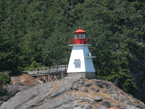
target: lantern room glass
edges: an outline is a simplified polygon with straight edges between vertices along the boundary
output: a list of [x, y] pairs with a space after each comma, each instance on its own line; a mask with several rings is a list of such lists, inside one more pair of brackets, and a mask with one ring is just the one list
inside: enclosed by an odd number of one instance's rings
[[85, 39], [85, 34], [75, 34], [75, 39], [81, 39], [81, 38]]

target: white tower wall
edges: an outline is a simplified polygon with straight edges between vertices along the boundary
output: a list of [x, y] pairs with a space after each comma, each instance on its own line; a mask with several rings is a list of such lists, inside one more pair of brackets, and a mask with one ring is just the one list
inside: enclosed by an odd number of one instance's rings
[[95, 75], [94, 73], [95, 71], [93, 63], [91, 57], [89, 57], [89, 51], [88, 46], [90, 46], [90, 44], [74, 44], [69, 46], [73, 46], [71, 53], [71, 54], [68, 67], [67, 73], [69, 74], [84, 73], [85, 73], [85, 76], [90, 75], [94, 76]]

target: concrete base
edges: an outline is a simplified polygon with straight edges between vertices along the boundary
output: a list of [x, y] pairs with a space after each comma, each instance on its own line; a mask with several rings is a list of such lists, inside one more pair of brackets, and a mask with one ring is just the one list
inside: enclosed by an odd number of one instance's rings
[[90, 79], [94, 79], [95, 77], [95, 72], [81, 72], [75, 73], [77, 72], [73, 73], [67, 73], [67, 76], [71, 76], [82, 75], [82, 77], [84, 77]]
[[86, 78], [91, 79], [95, 79], [95, 72], [86, 72]]

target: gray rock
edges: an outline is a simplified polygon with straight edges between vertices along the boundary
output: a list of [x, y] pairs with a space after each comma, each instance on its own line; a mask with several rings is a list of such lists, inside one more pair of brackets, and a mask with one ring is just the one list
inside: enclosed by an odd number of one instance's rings
[[22, 82], [16, 82], [14, 85], [21, 86], [25, 84]]
[[7, 101], [14, 96], [16, 96], [14, 95], [20, 91], [18, 90], [16, 90], [14, 91], [10, 93], [8, 93], [10, 94], [6, 96], [3, 100], [5, 103]]
[[99, 92], [99, 88], [95, 88], [97, 87], [93, 88], [95, 87], [90, 88], [95, 92]]
[[94, 81], [95, 85], [100, 87], [101, 88], [105, 87], [106, 88], [108, 89], [111, 88], [111, 85], [108, 83], [104, 81], [97, 79], [95, 80]]
[[107, 109], [103, 106], [102, 106], [98, 108], [95, 109]]
[[103, 88], [103, 84], [99, 83], [95, 83], [95, 85], [101, 87], [99, 88]]
[[78, 76], [69, 77], [67, 81], [67, 84], [65, 84], [56, 89], [56, 91], [55, 91], [51, 94], [51, 98], [59, 95], [65, 92], [67, 92], [73, 89], [73, 83], [77, 81], [81, 78], [81, 75], [76, 75]]
[[91, 104], [95, 103], [94, 99], [88, 98], [90, 97], [85, 97], [87, 102], [90, 102]]
[[79, 83], [84, 84], [84, 80], [80, 79], [82, 80], [79, 80]]
[[130, 105], [128, 105], [124, 107], [126, 108], [124, 109], [141, 109]]
[[88, 92], [88, 90], [84, 87], [83, 86], [81, 90], [84, 92]]
[[26, 85], [20, 89], [22, 90], [26, 90], [30, 88], [30, 86]]
[[102, 101], [102, 98], [100, 97], [94, 97], [94, 99], [97, 103], [98, 102]]
[[91, 82], [88, 82], [84, 83], [84, 86], [91, 86], [93, 84]]
[[92, 109], [92, 106], [90, 104], [86, 104], [84, 109]]
[[79, 87], [78, 86], [74, 86], [73, 89], [75, 90], [79, 90]]
[[82, 78], [78, 80], [78, 83], [84, 84], [85, 79], [86, 80], [84, 77], [80, 77]]
[[125, 106], [123, 106], [120, 104], [119, 104], [116, 106], [120, 109], [125, 109]]
[[105, 89], [104, 89], [103, 93], [113, 94], [113, 92], [109, 91], [111, 90]]
[[43, 84], [44, 83], [40, 80], [37, 80], [37, 83]]
[[1, 95], [5, 95], [8, 94], [7, 88], [0, 88], [0, 93]]
[[4, 102], [0, 101], [0, 105]]
[[[80, 107], [75, 107], [72, 109], [83, 109]], [[71, 108], [66, 108], [69, 109]]]
[[124, 92], [119, 90], [116, 92], [119, 93], [124, 94]]
[[58, 97], [53, 98], [50, 102], [50, 100], [48, 100], [39, 107], [38, 109], [53, 109], [60, 106], [64, 104], [68, 104], [70, 102], [75, 100], [76, 99], [73, 93], [71, 94], [68, 92]]
[[108, 89], [105, 88], [103, 92], [104, 93], [113, 94], [117, 94], [117, 91], [112, 88]]
[[49, 92], [48, 94], [48, 89], [50, 89], [52, 84], [56, 83], [54, 82], [48, 82], [50, 83], [41, 84], [43, 85], [38, 85], [26, 90], [16, 93], [17, 94], [6, 102], [3, 103], [0, 107], [0, 109], [23, 109], [30, 108], [34, 106], [40, 105], [41, 101], [43, 101], [46, 96], [48, 96]]
[[129, 94], [127, 95], [131, 97], [134, 98], [133, 95]]
[[14, 93], [19, 91], [20, 90], [20, 86], [24, 85], [23, 84], [22, 82], [17, 82], [19, 83], [15, 83], [14, 85], [9, 85], [8, 88], [8, 93]]
[[145, 106], [145, 104], [143, 103], [139, 103], [143, 106]]
[[81, 83], [77, 86], [78, 88], [83, 87], [83, 83], [82, 85]]
[[127, 103], [129, 105], [133, 105], [134, 107], [134, 103], [133, 102], [129, 100]]
[[95, 103], [94, 99], [93, 99], [89, 97], [81, 97], [78, 99], [80, 99], [84, 101], [86, 101], [92, 104]]
[[145, 109], [145, 106], [144, 106], [140, 104], [138, 104], [134, 105], [134, 106], [140, 109]]
[[128, 100], [130, 99], [122, 95], [122, 99], [127, 100]]
[[79, 100], [75, 100], [71, 103], [74, 104], [79, 102], [83, 102], [83, 100], [77, 99]]
[[117, 94], [113, 94], [111, 95], [113, 99], [119, 100], [119, 98]]
[[108, 108], [112, 107], [109, 101], [102, 101], [100, 104]]
[[75, 100], [73, 101], [72, 101], [66, 104], [62, 104], [62, 105], [54, 109], [80, 109], [82, 107], [79, 105], [75, 103], [82, 102], [82, 100]]
[[[3, 102], [0, 102], [0, 109], [32, 109], [30, 108], [39, 109], [92, 109], [91, 104], [92, 103], [93, 103], [96, 101], [98, 105], [96, 109], [104, 109], [112, 107], [109, 101], [102, 101], [102, 98], [100, 97], [96, 97], [93, 99], [92, 100], [92, 96], [87, 93], [86, 93], [88, 97], [80, 97], [76, 94], [79, 94], [75, 91], [71, 91], [72, 89], [77, 90], [80, 88], [83, 92], [88, 92], [87, 88], [81, 86], [90, 86], [92, 85], [91, 81], [87, 83], [84, 83], [84, 77], [83, 79], [82, 77], [78, 75], [73, 77], [68, 77], [64, 78], [60, 87], [58, 87], [53, 93], [53, 88], [50, 86], [56, 82], [51, 82], [40, 85], [35, 86], [31, 88], [28, 87], [28, 88], [21, 87], [22, 92], [18, 92], [13, 96], [7, 99], [7, 101], [2, 104], [1, 103]], [[111, 93], [112, 98], [122, 101], [122, 102], [127, 103], [125, 104], [129, 106], [123, 107], [120, 109], [144, 109], [145, 105], [144, 107], [140, 102], [134, 103], [126, 97], [124, 96], [120, 97], [123, 98], [120, 100], [120, 98], [118, 96], [119, 92], [112, 88], [110, 88], [111, 86], [106, 82], [99, 80], [96, 79], [95, 82], [99, 87], [105, 87], [105, 91], [106, 89], [107, 93]], [[90, 103], [81, 106], [79, 105], [75, 105], [79, 102], [85, 102]], [[93, 90], [96, 92], [100, 91], [99, 90], [99, 88], [92, 87], [92, 91]], [[21, 86], [23, 84], [21, 83], [17, 83], [19, 84], [15, 84], [17, 88], [17, 86]], [[14, 92], [14, 91], [12, 87], [8, 88], [11, 89], [10, 92]], [[80, 84], [76, 86], [74, 86], [74, 82], [78, 84]], [[123, 95], [121, 94], [121, 92], [119, 96]], [[100, 105], [101, 103], [101, 107]]]
[[81, 105], [81, 108], [84, 108], [85, 106], [85, 104]]
[[74, 107], [79, 107], [79, 105], [77, 104], [75, 104]]
[[3, 100], [3, 97], [0, 96], [0, 100]]

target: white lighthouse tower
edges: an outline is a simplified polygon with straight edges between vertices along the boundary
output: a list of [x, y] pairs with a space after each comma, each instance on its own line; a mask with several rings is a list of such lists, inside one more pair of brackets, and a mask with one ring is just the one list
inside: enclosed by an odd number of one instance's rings
[[97, 56], [91, 56], [91, 53], [89, 51], [88, 46], [91, 46], [91, 40], [90, 38], [86, 38], [85, 33], [86, 35], [86, 31], [82, 30], [79, 26], [79, 29], [74, 32], [74, 38], [70, 38], [69, 41], [69, 46], [73, 46], [71, 53], [71, 54], [70, 58], [67, 72], [68, 76], [76, 74], [81, 74], [85, 77], [90, 78], [94, 78], [95, 76], [95, 71], [94, 66], [92, 60], [92, 58], [94, 58]]

